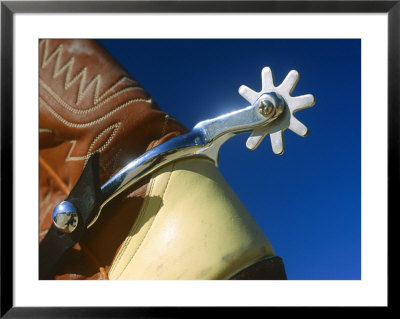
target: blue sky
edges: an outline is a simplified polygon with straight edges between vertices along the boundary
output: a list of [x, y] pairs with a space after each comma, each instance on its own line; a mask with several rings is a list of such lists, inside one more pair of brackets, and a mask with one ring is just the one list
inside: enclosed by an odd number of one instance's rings
[[280, 84], [290, 70], [297, 70], [300, 74], [300, 79], [292, 95], [314, 94], [316, 101], [315, 107], [296, 112], [296, 117], [309, 128], [310, 132], [305, 139], [288, 130], [284, 131], [285, 143], [285, 153], [279, 156], [273, 153], [267, 137], [255, 151], [248, 150], [245, 145], [248, 134], [243, 134], [231, 139], [221, 148], [219, 169], [232, 188], [260, 225], [270, 240], [277, 254], [284, 259], [288, 280], [314, 280], [361, 279], [361, 41], [357, 39], [330, 39], [238, 40], [217, 39], [185, 40], [160, 39], [156, 40], [100, 40], [106, 48], [152, 96], [164, 111], [176, 118], [189, 129], [199, 122], [247, 106], [247, 102], [238, 93], [238, 88], [243, 84], [257, 91], [261, 90], [261, 69], [269, 65], [274, 75], [275, 85]]

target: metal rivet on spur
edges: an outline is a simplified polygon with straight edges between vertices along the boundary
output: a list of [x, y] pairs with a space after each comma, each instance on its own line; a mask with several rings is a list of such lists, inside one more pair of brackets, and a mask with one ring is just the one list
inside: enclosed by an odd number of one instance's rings
[[259, 111], [262, 115], [268, 117], [266, 116], [270, 115], [274, 108], [274, 106], [270, 101], [266, 100], [261, 100], [259, 106]]
[[76, 228], [78, 224], [78, 215], [76, 207], [71, 203], [67, 201], [63, 201], [54, 208], [52, 216], [53, 222], [57, 229], [65, 233], [72, 233]]

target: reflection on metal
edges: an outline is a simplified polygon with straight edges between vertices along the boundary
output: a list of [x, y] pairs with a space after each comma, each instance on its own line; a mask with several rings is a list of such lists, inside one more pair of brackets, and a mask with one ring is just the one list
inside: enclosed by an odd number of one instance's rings
[[262, 88], [260, 92], [256, 92], [246, 86], [242, 85], [239, 89], [239, 94], [243, 97], [250, 103], [254, 103], [264, 94], [269, 94], [270, 92], [274, 92], [280, 95], [285, 101], [288, 107], [285, 110], [280, 118], [269, 125], [255, 129], [248, 139], [246, 145], [248, 148], [253, 150], [257, 148], [266, 135], [270, 134], [270, 136], [273, 152], [276, 154], [283, 154], [284, 148], [283, 131], [288, 128], [297, 134], [304, 137], [308, 134], [308, 129], [299, 121], [294, 117], [294, 113], [300, 110], [311, 107], [315, 104], [314, 96], [310, 94], [294, 97], [290, 95], [293, 91], [299, 79], [299, 75], [297, 71], [294, 70], [290, 71], [284, 80], [279, 86], [275, 87], [272, 72], [269, 67], [265, 67], [262, 71]]
[[56, 227], [61, 231], [65, 233], [72, 233], [76, 228], [78, 224], [78, 214], [76, 209], [74, 205], [67, 201], [63, 201], [55, 207], [52, 216], [53, 222]]
[[[278, 87], [274, 86], [271, 69], [267, 67], [262, 70], [262, 88], [261, 92], [256, 92], [245, 86], [239, 87], [239, 93], [252, 104], [245, 108], [208, 120], [198, 123], [189, 133], [174, 138], [154, 148], [132, 161], [107, 181], [101, 188], [104, 199], [97, 214], [89, 224], [88, 228], [95, 223], [103, 207], [113, 198], [146, 176], [158, 169], [176, 160], [194, 157], [205, 157], [213, 160], [217, 165], [219, 150], [222, 144], [235, 135], [246, 132], [252, 132], [246, 144], [249, 149], [255, 149], [266, 135], [270, 133], [273, 152], [281, 155], [284, 149], [282, 132], [287, 128], [304, 137], [308, 131], [306, 127], [293, 116], [296, 111], [310, 107], [315, 103], [313, 96], [309, 94], [297, 97], [290, 96], [299, 78], [297, 71], [291, 71]], [[55, 207], [57, 214], [66, 213], [64, 202]], [[65, 228], [64, 223], [54, 223], [58, 227]]]

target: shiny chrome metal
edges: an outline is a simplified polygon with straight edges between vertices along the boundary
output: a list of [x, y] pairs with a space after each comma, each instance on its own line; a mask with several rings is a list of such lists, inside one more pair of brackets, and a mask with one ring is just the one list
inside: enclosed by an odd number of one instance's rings
[[[237, 134], [245, 132], [249, 132], [255, 129], [269, 124], [282, 114], [286, 106], [284, 99], [276, 93], [272, 92], [263, 95], [251, 105], [245, 108], [226, 114], [220, 116], [216, 118], [199, 122], [189, 133], [174, 138], [150, 150], [127, 165], [117, 173], [101, 187], [101, 191], [106, 199], [101, 205], [98, 213], [88, 226], [88, 228], [94, 224], [100, 214], [103, 207], [112, 199], [129, 187], [156, 170], [176, 160], [194, 157], [205, 157], [211, 159], [217, 166], [218, 160], [219, 150], [223, 143]], [[268, 113], [264, 112], [264, 105], [268, 105], [270, 109]]]
[[61, 231], [65, 233], [72, 233], [76, 228], [78, 224], [78, 217], [77, 210], [73, 204], [67, 201], [64, 201], [55, 206], [52, 215], [53, 224]]
[[[129, 163], [106, 182], [101, 188], [102, 196], [105, 200], [101, 203], [99, 211], [89, 224], [88, 228], [94, 224], [98, 218], [103, 207], [111, 200], [120, 194], [129, 187], [158, 169], [176, 160], [195, 157], [203, 157], [211, 159], [217, 166], [220, 146], [235, 135], [245, 132], [252, 132], [246, 144], [249, 149], [255, 149], [266, 135], [270, 133], [273, 151], [277, 154], [283, 154], [283, 131], [288, 128], [304, 137], [308, 131], [306, 127], [292, 115], [297, 111], [309, 107], [315, 104], [314, 97], [310, 94], [297, 97], [290, 96], [298, 80], [298, 71], [291, 71], [279, 87], [274, 87], [271, 69], [267, 67], [262, 70], [262, 88], [260, 92], [256, 92], [245, 86], [239, 87], [239, 93], [252, 104], [245, 108], [208, 120], [198, 123], [189, 133], [174, 138], [152, 149]], [[67, 231], [71, 231], [70, 223], [74, 224], [75, 218], [69, 206], [60, 204], [56, 207], [55, 224]]]
[[242, 85], [239, 89], [239, 94], [250, 103], [254, 103], [260, 96], [274, 92], [283, 98], [288, 106], [284, 111], [279, 120], [274, 122], [273, 125], [259, 128], [254, 130], [246, 142], [246, 147], [252, 150], [256, 149], [264, 138], [269, 134], [271, 141], [272, 149], [275, 154], [281, 155], [284, 151], [284, 145], [283, 132], [288, 129], [301, 136], [304, 137], [308, 134], [308, 129], [298, 120], [294, 116], [295, 113], [300, 110], [311, 107], [315, 104], [315, 99], [313, 95], [309, 94], [293, 97], [291, 95], [299, 79], [299, 75], [297, 71], [294, 70], [290, 71], [284, 80], [280, 85], [276, 86], [274, 84], [272, 71], [268, 66], [262, 69], [262, 88], [260, 92], [256, 92], [246, 86]]

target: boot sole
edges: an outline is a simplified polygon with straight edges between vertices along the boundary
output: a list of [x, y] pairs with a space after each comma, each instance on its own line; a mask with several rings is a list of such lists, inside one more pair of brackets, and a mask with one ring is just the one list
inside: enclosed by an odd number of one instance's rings
[[287, 278], [282, 258], [277, 256], [272, 257], [267, 257], [262, 259], [240, 271], [229, 278], [227, 280], [287, 280]]

